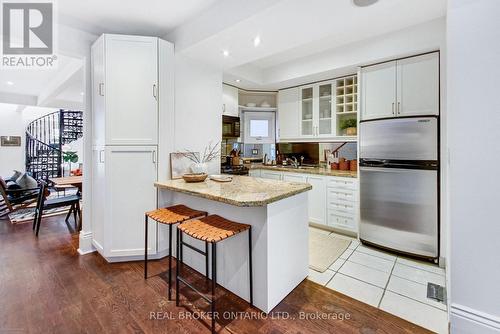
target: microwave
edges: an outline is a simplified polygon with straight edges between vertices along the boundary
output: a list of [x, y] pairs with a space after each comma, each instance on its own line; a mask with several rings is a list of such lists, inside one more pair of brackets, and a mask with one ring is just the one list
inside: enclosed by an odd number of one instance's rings
[[236, 138], [240, 137], [240, 118], [238, 117], [223, 115], [222, 124], [222, 137], [225, 138]]

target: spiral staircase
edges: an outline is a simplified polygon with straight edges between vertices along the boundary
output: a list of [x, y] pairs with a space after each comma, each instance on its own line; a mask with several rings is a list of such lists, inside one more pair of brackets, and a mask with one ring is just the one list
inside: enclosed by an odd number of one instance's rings
[[29, 123], [26, 130], [26, 169], [36, 180], [46, 180], [52, 177], [58, 177], [62, 176], [63, 156], [62, 146], [83, 137], [83, 115], [82, 111], [61, 110], [45, 115]]

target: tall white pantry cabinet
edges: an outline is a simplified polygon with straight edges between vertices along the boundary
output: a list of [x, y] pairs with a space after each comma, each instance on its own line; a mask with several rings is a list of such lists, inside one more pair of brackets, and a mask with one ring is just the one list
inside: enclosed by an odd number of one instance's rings
[[[153, 184], [158, 178], [159, 122], [162, 113], [172, 112], [161, 107], [160, 99], [170, 97], [163, 86], [161, 71], [171, 68], [165, 62], [173, 60], [164, 53], [173, 53], [173, 44], [154, 37], [103, 34], [92, 46], [92, 86], [93, 120], [92, 134], [93, 138], [92, 175], [92, 232], [93, 244], [102, 256], [109, 262], [125, 261], [142, 258], [144, 251], [144, 212], [157, 208], [157, 191]], [[148, 252], [153, 257], [160, 252], [157, 235], [158, 228], [155, 222], [149, 222]]]

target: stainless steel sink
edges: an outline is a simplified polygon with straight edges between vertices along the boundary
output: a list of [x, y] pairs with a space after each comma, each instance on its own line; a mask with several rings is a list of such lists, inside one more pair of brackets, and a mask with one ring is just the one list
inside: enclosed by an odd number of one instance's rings
[[293, 169], [313, 169], [316, 167], [312, 166], [300, 166], [296, 167], [292, 165], [286, 165], [284, 166], [280, 166], [280, 168]]

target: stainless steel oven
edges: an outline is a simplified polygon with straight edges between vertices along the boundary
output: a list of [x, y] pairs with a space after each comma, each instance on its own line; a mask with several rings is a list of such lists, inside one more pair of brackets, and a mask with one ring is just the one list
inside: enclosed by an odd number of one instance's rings
[[225, 138], [235, 138], [240, 137], [240, 119], [239, 117], [229, 116], [224, 115], [222, 121], [222, 137]]

